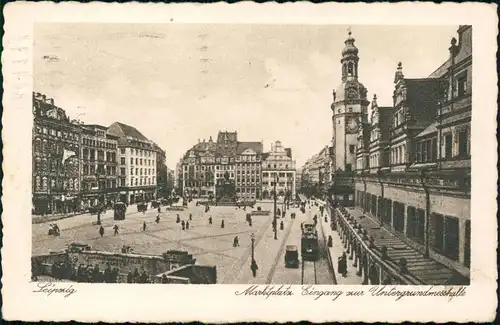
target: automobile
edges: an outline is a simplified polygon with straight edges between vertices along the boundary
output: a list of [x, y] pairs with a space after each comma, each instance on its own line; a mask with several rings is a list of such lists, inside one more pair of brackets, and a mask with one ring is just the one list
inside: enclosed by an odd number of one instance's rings
[[293, 268], [298, 268], [299, 266], [298, 248], [294, 245], [288, 245], [286, 246], [285, 259], [285, 267], [288, 268], [292, 267]]
[[91, 247], [88, 245], [83, 243], [75, 242], [74, 243], [68, 244], [67, 247], [67, 251], [72, 252], [78, 252], [87, 251], [91, 250]]

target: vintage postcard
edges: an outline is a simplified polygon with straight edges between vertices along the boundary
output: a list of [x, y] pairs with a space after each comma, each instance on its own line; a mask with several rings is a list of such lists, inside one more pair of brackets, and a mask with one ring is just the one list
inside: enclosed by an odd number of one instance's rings
[[244, 321], [281, 322], [304, 320], [314, 322], [488, 321], [494, 319], [496, 307], [497, 190], [496, 149], [497, 79], [495, 64], [497, 25], [496, 7], [482, 4], [274, 4], [171, 4], [37, 3], [19, 2], [7, 5], [2, 72], [4, 78], [3, 123], [3, 314], [8, 320], [43, 321], [165, 322], [176, 321], [230, 322]]

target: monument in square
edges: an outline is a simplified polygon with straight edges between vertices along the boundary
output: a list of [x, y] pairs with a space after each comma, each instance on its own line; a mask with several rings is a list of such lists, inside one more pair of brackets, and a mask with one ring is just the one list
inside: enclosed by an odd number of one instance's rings
[[235, 181], [229, 178], [229, 173], [225, 172], [223, 179], [218, 179], [216, 186], [216, 205], [235, 205], [237, 200], [236, 195], [236, 190]]

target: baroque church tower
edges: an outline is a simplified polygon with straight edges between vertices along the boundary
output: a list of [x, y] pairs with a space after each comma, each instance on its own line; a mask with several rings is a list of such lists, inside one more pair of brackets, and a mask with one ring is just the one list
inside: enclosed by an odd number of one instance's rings
[[332, 118], [333, 130], [332, 142], [334, 149], [335, 170], [350, 171], [355, 170], [356, 158], [357, 136], [361, 129], [365, 126], [368, 121], [367, 113], [369, 102], [367, 99], [367, 90], [358, 80], [358, 69], [359, 63], [358, 50], [354, 44], [355, 40], [351, 35], [351, 31], [349, 30], [348, 37], [345, 41], [345, 46], [342, 52], [341, 66], [342, 70], [342, 82], [333, 93], [333, 102], [331, 106], [333, 114]]

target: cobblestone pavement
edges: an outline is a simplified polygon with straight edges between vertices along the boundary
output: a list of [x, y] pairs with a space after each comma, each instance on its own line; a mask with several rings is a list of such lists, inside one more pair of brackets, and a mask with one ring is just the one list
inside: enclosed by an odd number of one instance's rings
[[[186, 250], [197, 259], [197, 265], [217, 265], [218, 283], [267, 283], [272, 276], [272, 269], [277, 256], [282, 250], [283, 240], [290, 229], [291, 221], [289, 217], [284, 220], [285, 230], [278, 230], [278, 240], [273, 240], [272, 224], [272, 213], [268, 216], [252, 216], [252, 227], [245, 221], [246, 215], [252, 208], [245, 210], [232, 207], [211, 207], [211, 211], [205, 214], [203, 206], [196, 206], [193, 201], [184, 211], [167, 211], [162, 207], [160, 224], [155, 223], [157, 209], [150, 209], [145, 213], [137, 213], [137, 206], [129, 206], [125, 220], [113, 221], [113, 210], [101, 215], [101, 221], [106, 233], [101, 238], [98, 232], [99, 226], [94, 224], [97, 219], [96, 215], [81, 215], [57, 221], [62, 234], [58, 237], [48, 236], [48, 223], [32, 224], [32, 254], [37, 255], [65, 249], [66, 245], [75, 242], [88, 244], [94, 249], [119, 253], [123, 245], [130, 245], [137, 254], [160, 254], [171, 249]], [[251, 236], [254, 232], [256, 239], [255, 253], [259, 268], [259, 277], [253, 278], [250, 270], [251, 252]], [[182, 230], [180, 225], [175, 222], [177, 213], [185, 221], [189, 221], [190, 226], [188, 230]], [[273, 204], [265, 202], [256, 204], [264, 210], [273, 211]], [[239, 237], [240, 247], [233, 247], [233, 240], [235, 236]], [[113, 232], [113, 225], [119, 225], [119, 234], [115, 236]], [[141, 229], [144, 221], [147, 226], [146, 232]], [[208, 224], [209, 215], [213, 220], [213, 225]], [[225, 223], [225, 228], [220, 227], [222, 219]], [[191, 212], [192, 220], [188, 220]]]

